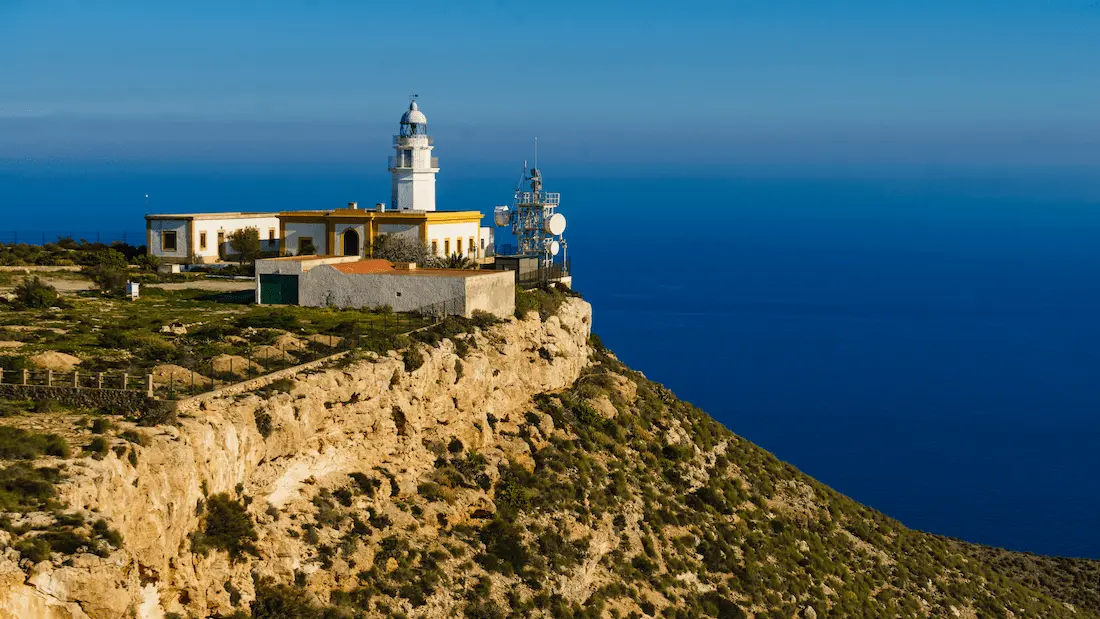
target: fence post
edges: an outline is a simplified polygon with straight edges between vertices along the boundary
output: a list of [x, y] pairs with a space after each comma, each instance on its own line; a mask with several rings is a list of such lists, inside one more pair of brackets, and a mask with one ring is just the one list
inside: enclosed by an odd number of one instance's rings
[[195, 381], [195, 374], [194, 370], [191, 370], [191, 376], [190, 395], [194, 397]]
[[29, 371], [23, 368], [21, 376], [21, 385], [26, 386], [29, 384]]
[[174, 395], [174, 373], [169, 372], [169, 382], [168, 399], [172, 400]]
[[[150, 398], [154, 397], [153, 377], [152, 374], [147, 374], [145, 378], [145, 386], [146, 396]], [[170, 385], [172, 375], [170, 373]], [[124, 377], [126, 376], [124, 373]]]
[[128, 386], [128, 380], [129, 376], [128, 373], [123, 372], [121, 378], [121, 388], [122, 390], [126, 390]]
[[0, 368], [0, 384], [3, 384], [3, 380], [4, 372], [3, 368]]
[[73, 375], [72, 385], [75, 389], [80, 387], [79, 380], [79, 375], [78, 371], [74, 370]]
[[104, 372], [98, 372], [97, 375], [97, 382], [96, 380], [97, 389], [103, 389], [104, 381]]
[[47, 370], [46, 385], [48, 387], [52, 387], [53, 377], [53, 370]]

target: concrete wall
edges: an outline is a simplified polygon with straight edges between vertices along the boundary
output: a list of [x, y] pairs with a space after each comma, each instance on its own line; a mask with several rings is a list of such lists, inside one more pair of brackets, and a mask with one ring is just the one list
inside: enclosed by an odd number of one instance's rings
[[427, 241], [430, 248], [434, 239], [437, 245], [437, 255], [446, 257], [444, 239], [450, 239], [450, 254], [457, 253], [456, 239], [462, 238], [462, 255], [472, 258], [476, 255], [468, 245], [472, 236], [476, 248], [480, 232], [479, 222], [444, 223], [434, 224], [429, 222], [427, 226]]
[[[188, 263], [190, 240], [188, 236], [188, 220], [182, 219], [150, 219], [148, 223], [149, 235], [149, 253], [160, 258], [165, 262]], [[176, 231], [176, 251], [165, 251], [162, 246], [162, 234], [166, 231]]]
[[[195, 218], [194, 223], [194, 238], [190, 240], [197, 263], [207, 263], [217, 261], [219, 256], [217, 243], [218, 233], [223, 232], [227, 244], [229, 236], [237, 230], [249, 227], [255, 227], [259, 232], [260, 239], [266, 250], [270, 231], [274, 230], [274, 239], [279, 240], [279, 218], [274, 216], [258, 217], [245, 217], [230, 219], [205, 219]], [[201, 235], [204, 231], [206, 235], [206, 249], [201, 248]], [[230, 253], [227, 246], [223, 250], [223, 254]]]
[[298, 242], [301, 237], [311, 237], [318, 254], [330, 253], [330, 249], [326, 247], [327, 241], [326, 223], [307, 223], [287, 221], [285, 227], [285, 246], [287, 255], [297, 255], [298, 249]]
[[465, 315], [470, 316], [474, 310], [486, 311], [500, 317], [507, 317], [513, 315], [515, 310], [515, 282], [513, 274], [507, 271], [483, 271], [476, 277], [466, 278], [466, 292]]
[[266, 274], [299, 275], [315, 267], [327, 264], [334, 264], [357, 261], [361, 258], [354, 256], [339, 256], [335, 257], [317, 257], [313, 259], [288, 259], [282, 258], [257, 260], [255, 264], [255, 302], [259, 305], [261, 297], [261, 290], [260, 275]]
[[465, 287], [463, 278], [450, 277], [410, 276], [383, 274], [345, 274], [330, 266], [317, 266], [301, 276], [299, 280], [299, 305], [321, 307], [327, 306], [365, 308], [389, 305], [396, 311], [414, 311], [433, 304], [457, 300], [460, 307], [465, 296]]

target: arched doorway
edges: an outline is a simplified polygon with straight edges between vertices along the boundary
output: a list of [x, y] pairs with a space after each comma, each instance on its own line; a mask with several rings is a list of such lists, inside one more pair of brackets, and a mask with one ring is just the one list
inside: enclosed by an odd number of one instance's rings
[[352, 229], [348, 229], [343, 234], [343, 255], [348, 256], [356, 256], [360, 255], [359, 242], [359, 236], [356, 230]]

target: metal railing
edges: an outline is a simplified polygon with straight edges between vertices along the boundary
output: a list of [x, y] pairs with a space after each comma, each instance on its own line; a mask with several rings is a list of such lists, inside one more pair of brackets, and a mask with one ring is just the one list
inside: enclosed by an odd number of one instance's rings
[[549, 266], [523, 272], [516, 271], [516, 284], [522, 287], [532, 287], [544, 284], [552, 283], [570, 275], [570, 264], [568, 260], [562, 263], [556, 263]]
[[[388, 156], [388, 169], [416, 169], [412, 161], [399, 156]], [[438, 168], [439, 161], [439, 157], [430, 157], [430, 168]]]
[[410, 140], [422, 139], [426, 139], [428, 145], [434, 145], [434, 137], [426, 134], [419, 135], [408, 136], [394, 135], [393, 138], [393, 144], [396, 145], [408, 144]]
[[0, 370], [0, 384], [27, 386], [62, 387], [85, 389], [104, 389], [142, 391], [148, 391], [151, 374], [134, 374], [122, 372], [81, 372], [77, 370], [66, 372], [47, 370]]
[[545, 206], [556, 206], [560, 205], [560, 193], [556, 192], [538, 192], [537, 196], [534, 192], [515, 191], [515, 202], [522, 204], [531, 204], [537, 201]]

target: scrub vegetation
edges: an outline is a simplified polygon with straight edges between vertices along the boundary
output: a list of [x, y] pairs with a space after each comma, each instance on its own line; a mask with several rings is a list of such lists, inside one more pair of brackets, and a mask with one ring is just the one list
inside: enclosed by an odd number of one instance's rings
[[[358, 574], [354, 583], [343, 583], [309, 611], [332, 617], [419, 616], [441, 607], [454, 616], [481, 617], [1045, 617], [1095, 617], [1095, 562], [1039, 558], [989, 549], [915, 531], [828, 488], [735, 434], [659, 385], [624, 366], [593, 337], [593, 364], [569, 391], [537, 396], [521, 422], [511, 419], [507, 430], [490, 416], [502, 439], [520, 439], [529, 446], [530, 460], [488, 457], [458, 441], [427, 445], [435, 466], [417, 481], [415, 494], [398, 493], [391, 473], [384, 468], [354, 475], [343, 489], [318, 491], [314, 521], [304, 525], [303, 536], [316, 546], [316, 567], [326, 571], [340, 564]], [[492, 504], [454, 522], [450, 508], [482, 492]], [[301, 595], [305, 579], [282, 593]], [[364, 546], [373, 550], [366, 565], [357, 551]]]
[[36, 372], [31, 382], [42, 383], [45, 375], [29, 358], [42, 353], [64, 353], [80, 360], [76, 368], [89, 382], [98, 371], [116, 377], [125, 372], [138, 379], [152, 372], [160, 396], [205, 391], [222, 384], [260, 375], [354, 347], [384, 353], [400, 343], [396, 336], [434, 323], [433, 318], [394, 313], [386, 308], [370, 310], [294, 307], [251, 306], [252, 292], [218, 294], [196, 289], [172, 290], [144, 287], [140, 298], [135, 301], [107, 297], [91, 292], [64, 295], [59, 303], [55, 289], [36, 280], [28, 280], [16, 298], [0, 311], [0, 343], [0, 369], [15, 372], [25, 369]]

